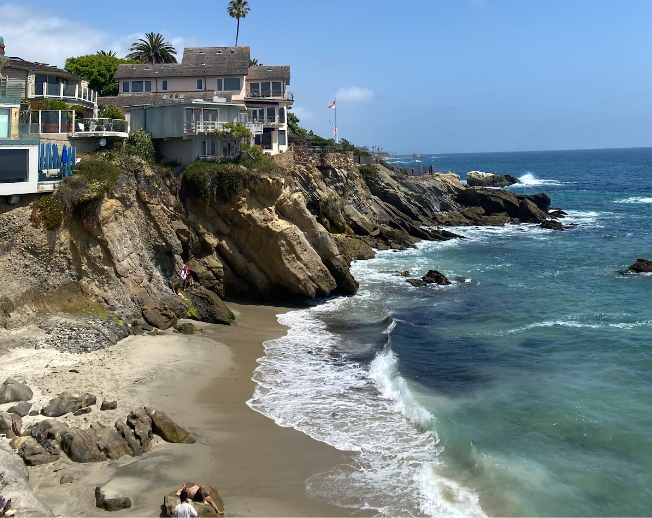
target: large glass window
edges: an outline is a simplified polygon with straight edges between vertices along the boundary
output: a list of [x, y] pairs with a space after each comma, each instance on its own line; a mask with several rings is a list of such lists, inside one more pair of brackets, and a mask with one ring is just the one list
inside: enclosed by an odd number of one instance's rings
[[216, 146], [216, 141], [212, 140], [204, 140], [206, 141], [202, 141], [202, 156], [215, 156]]
[[216, 122], [217, 120], [217, 110], [213, 109], [203, 109], [203, 121], [208, 122]]
[[262, 122], [264, 117], [264, 109], [262, 108], [255, 108], [251, 110], [250, 110], [249, 114], [252, 122]]
[[167, 91], [168, 87], [167, 82], [168, 84], [167, 80], [162, 80], [162, 85], [161, 87], [163, 91]]
[[286, 131], [284, 130], [279, 130], [278, 135], [278, 144], [279, 146], [283, 146], [286, 145]]
[[279, 97], [283, 94], [282, 93], [281, 82], [272, 82], [272, 96]]
[[201, 79], [197, 79], [196, 83], [197, 87], [197, 90], [202, 90], [203, 88], [203, 80]]
[[285, 123], [285, 108], [279, 108], [279, 123]]
[[276, 113], [275, 112], [275, 108], [273, 107], [271, 107], [266, 109], [266, 114], [267, 122], [275, 122]]
[[128, 93], [130, 92], [130, 82], [128, 81], [123, 81], [123, 92]]
[[47, 83], [47, 76], [43, 74], [36, 74], [35, 77], [35, 95], [39, 96], [43, 95], [43, 89], [44, 83]]
[[10, 109], [0, 109], [0, 138], [9, 138], [10, 134]]
[[222, 78], [218, 78], [217, 81], [217, 91], [223, 91], [224, 89], [223, 84], [223, 80]]
[[24, 182], [28, 181], [29, 165], [29, 150], [25, 149], [0, 149], [0, 183], [5, 183]]
[[152, 82], [150, 81], [145, 81], [145, 92], [151, 92], [152, 90], [151, 85], [152, 87]]
[[269, 97], [271, 94], [271, 87], [270, 89], [271, 83], [269, 82], [262, 82], [261, 85], [261, 95], [264, 97]]
[[230, 91], [236, 91], [241, 89], [240, 82], [240, 78], [235, 77], [237, 78], [224, 78], [224, 90]]
[[144, 86], [143, 81], [132, 81], [131, 85], [132, 91], [132, 92], [136, 93], [140, 93], [143, 92]]
[[260, 95], [260, 83], [256, 82], [257, 83], [250, 83], [250, 96], [257, 97], [261, 96]]

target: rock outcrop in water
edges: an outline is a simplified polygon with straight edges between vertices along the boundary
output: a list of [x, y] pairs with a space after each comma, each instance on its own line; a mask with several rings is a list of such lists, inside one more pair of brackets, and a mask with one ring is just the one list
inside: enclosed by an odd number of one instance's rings
[[467, 185], [471, 187], [506, 187], [520, 182], [518, 178], [510, 175], [503, 175], [495, 173], [489, 173], [478, 171], [471, 171], [467, 173]]

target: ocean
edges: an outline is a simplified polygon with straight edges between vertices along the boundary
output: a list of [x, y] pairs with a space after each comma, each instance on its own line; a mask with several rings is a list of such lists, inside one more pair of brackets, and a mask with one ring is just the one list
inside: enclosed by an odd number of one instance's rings
[[[382, 251], [375, 259], [353, 263], [352, 272], [361, 285], [357, 295], [313, 302], [309, 308], [278, 316], [290, 329], [285, 337], [267, 342], [254, 377], [257, 387], [249, 405], [282, 426], [292, 427], [341, 450], [353, 452], [353, 462], [310, 477], [306, 484], [308, 495], [353, 509], [367, 509], [382, 516], [652, 516], [652, 275], [619, 275], [639, 257], [652, 259], [652, 148], [630, 149], [439, 155], [395, 159], [402, 165], [435, 165], [435, 171], [459, 173], [463, 181], [470, 170], [514, 175], [523, 182], [508, 189], [525, 195], [545, 191], [569, 216], [562, 221], [579, 225], [559, 233], [529, 225], [497, 227], [453, 227], [465, 239], [423, 243], [404, 252]], [[454, 284], [412, 288], [399, 273], [407, 269], [417, 278], [430, 269], [441, 270]]]

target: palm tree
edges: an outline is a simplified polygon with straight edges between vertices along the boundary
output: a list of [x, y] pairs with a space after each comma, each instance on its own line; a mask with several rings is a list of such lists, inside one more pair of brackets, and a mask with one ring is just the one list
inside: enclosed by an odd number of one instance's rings
[[117, 52], [113, 51], [107, 51], [101, 50], [96, 53], [98, 55], [100, 55], [113, 57], [117, 57]]
[[240, 18], [245, 18], [248, 13], [250, 9], [247, 0], [231, 0], [227, 8], [227, 11], [230, 16], [237, 19], [237, 26], [236, 39], [235, 46], [237, 47], [239, 32], [239, 28]]
[[138, 61], [141, 63], [177, 63], [176, 56], [177, 51], [171, 44], [166, 42], [160, 33], [146, 33], [146, 39], [140, 39], [132, 44], [130, 48], [131, 53], [127, 55], [125, 59], [132, 61]]
[[250, 66], [258, 66], [259, 64], [257, 59], [255, 57], [254, 59], [250, 59]]

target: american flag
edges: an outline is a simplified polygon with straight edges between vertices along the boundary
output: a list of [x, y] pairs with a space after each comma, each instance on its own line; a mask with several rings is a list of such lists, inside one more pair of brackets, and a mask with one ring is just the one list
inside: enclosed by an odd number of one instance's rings
[[332, 133], [333, 135], [337, 135], [338, 133], [338, 132], [337, 128], [335, 128]]
[[329, 108], [331, 109], [335, 109], [336, 107], [336, 101], [334, 100], [331, 104], [330, 102]]

